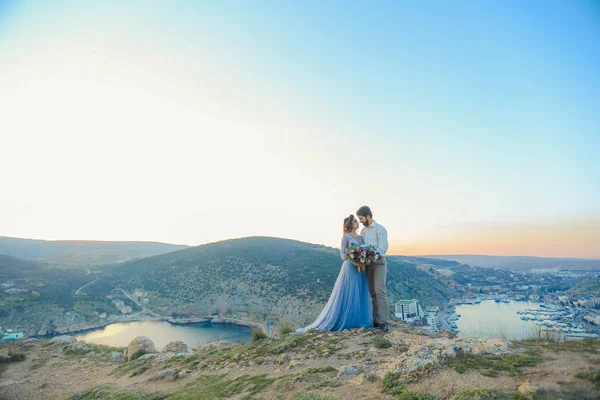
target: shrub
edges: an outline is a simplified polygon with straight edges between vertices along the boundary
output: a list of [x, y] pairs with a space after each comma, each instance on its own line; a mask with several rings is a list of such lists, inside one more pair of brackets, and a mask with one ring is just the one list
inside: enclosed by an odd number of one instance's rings
[[402, 394], [406, 389], [405, 385], [399, 380], [401, 376], [399, 372], [388, 372], [383, 379], [383, 388], [382, 393], [388, 394], [396, 396]]
[[144, 355], [147, 354], [147, 351], [141, 349], [137, 351], [131, 356], [129, 361], [131, 361], [135, 360]]
[[386, 339], [382, 336], [376, 336], [372, 341], [372, 345], [376, 348], [380, 349], [384, 349], [392, 347], [392, 343], [388, 340]]
[[462, 374], [470, 370], [477, 370], [483, 375], [493, 377], [500, 375], [500, 373], [505, 372], [511, 375], [517, 375], [521, 374], [523, 368], [536, 366], [544, 360], [536, 351], [531, 350], [527, 350], [521, 353], [502, 355], [486, 355], [460, 354], [454, 358], [448, 359], [445, 363], [446, 366], [453, 368], [458, 372]]
[[282, 336], [286, 335], [295, 331], [293, 327], [291, 325], [287, 324], [282, 324], [281, 326], [280, 324], [279, 331], [280, 335]]
[[510, 400], [515, 398], [507, 394], [496, 390], [483, 388], [475, 388], [464, 391], [451, 399], [454, 400]]
[[26, 355], [23, 353], [15, 353], [13, 349], [11, 348], [9, 348], [8, 354], [10, 357], [10, 359], [6, 359], [5, 361], [0, 361], [1, 362], [9, 363], [10, 362], [23, 361], [26, 359]]
[[434, 396], [430, 395], [416, 392], [412, 391], [406, 390], [395, 399], [400, 400], [434, 400], [437, 398]]
[[254, 328], [252, 331], [252, 341], [253, 343], [267, 338], [268, 337], [261, 328]]
[[595, 370], [597, 371], [587, 372], [576, 372], [574, 376], [579, 379], [584, 379], [588, 381], [598, 387], [600, 387], [600, 370]]
[[332, 397], [313, 393], [304, 393], [302, 394], [298, 394], [293, 397], [293, 400], [336, 400]]
[[11, 359], [13, 362], [18, 361], [24, 361], [26, 358], [25, 354], [21, 353], [19, 353], [11, 355]]

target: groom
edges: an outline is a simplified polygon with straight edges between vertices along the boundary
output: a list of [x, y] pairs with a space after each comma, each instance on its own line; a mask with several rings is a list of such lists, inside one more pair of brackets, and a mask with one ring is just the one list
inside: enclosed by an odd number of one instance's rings
[[381, 256], [381, 261], [376, 262], [366, 267], [366, 271], [369, 288], [373, 306], [373, 314], [374, 326], [385, 332], [388, 331], [387, 323], [389, 318], [389, 308], [386, 287], [387, 261], [385, 257], [388, 246], [387, 232], [385, 228], [374, 220], [371, 210], [368, 206], [362, 206], [357, 212], [360, 221], [364, 226], [360, 233], [365, 240], [366, 244], [374, 246]]

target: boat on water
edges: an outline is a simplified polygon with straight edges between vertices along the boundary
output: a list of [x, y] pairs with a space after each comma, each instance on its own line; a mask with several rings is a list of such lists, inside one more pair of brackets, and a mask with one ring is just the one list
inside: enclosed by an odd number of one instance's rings
[[558, 311], [559, 310], [556, 306], [544, 303], [541, 303], [540, 306], [542, 308], [546, 308], [546, 309]]
[[583, 333], [567, 333], [565, 336], [568, 338], [598, 338], [600, 337], [596, 334], [590, 333], [581, 332]]

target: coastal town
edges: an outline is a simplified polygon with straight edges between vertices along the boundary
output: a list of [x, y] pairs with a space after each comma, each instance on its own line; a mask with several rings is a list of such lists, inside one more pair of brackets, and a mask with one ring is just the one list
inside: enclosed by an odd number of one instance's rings
[[[463, 305], [477, 305], [487, 301], [502, 304], [514, 302], [522, 302], [530, 306], [516, 312], [521, 320], [533, 322], [538, 328], [539, 333], [545, 335], [558, 335], [567, 340], [590, 338], [600, 338], [600, 295], [596, 293], [581, 295], [564, 290], [553, 290], [558, 281], [566, 281], [596, 276], [595, 272], [552, 269], [541, 269], [524, 272], [507, 271], [495, 269], [490, 272], [483, 283], [475, 280], [461, 287], [464, 297], [451, 300], [446, 307], [423, 307], [417, 299], [403, 299], [395, 303], [395, 316], [404, 322], [423, 329], [433, 334], [440, 330], [445, 330], [460, 334], [457, 323], [461, 316], [456, 311], [457, 307]], [[492, 281], [493, 285], [485, 284]]]
[[[581, 299], [572, 300], [566, 296], [558, 296], [562, 300], [544, 302], [528, 300], [512, 299], [512, 301], [527, 301], [536, 303], [537, 307], [533, 307], [517, 312], [521, 320], [534, 322], [538, 326], [541, 333], [546, 334], [550, 333], [562, 335], [567, 339], [600, 338], [600, 314], [597, 309], [589, 306], [600, 304], [600, 298], [596, 297], [585, 296]], [[482, 296], [474, 299], [462, 300], [455, 300], [443, 310], [436, 306], [432, 307], [422, 307], [417, 299], [406, 299], [398, 301], [395, 305], [395, 316], [406, 323], [425, 330], [430, 334], [434, 334], [441, 330], [451, 331], [457, 334], [460, 333], [456, 322], [462, 317], [456, 311], [456, 306], [465, 304], [470, 305], [480, 304], [485, 301], [494, 301], [498, 303], [510, 303], [511, 299], [507, 297], [500, 299], [496, 297]]]

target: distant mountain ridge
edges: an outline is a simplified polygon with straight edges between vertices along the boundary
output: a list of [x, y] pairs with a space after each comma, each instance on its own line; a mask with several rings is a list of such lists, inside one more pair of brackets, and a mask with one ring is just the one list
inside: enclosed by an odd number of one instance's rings
[[76, 260], [83, 262], [87, 259], [93, 264], [99, 264], [116, 262], [128, 258], [141, 258], [178, 250], [189, 247], [185, 245], [176, 245], [158, 242], [130, 241], [98, 241], [76, 240], [48, 240], [28, 239], [0, 236], [0, 253], [14, 257], [25, 259], [51, 259], [53, 263], [59, 263], [59, 260], [72, 264]]
[[582, 269], [586, 269], [593, 270], [600, 269], [600, 259], [570, 258], [554, 258], [523, 256], [499, 256], [477, 255], [425, 255], [417, 257], [426, 258], [439, 259], [459, 262], [465, 264], [487, 268], [500, 268], [526, 270], [540, 268]]

